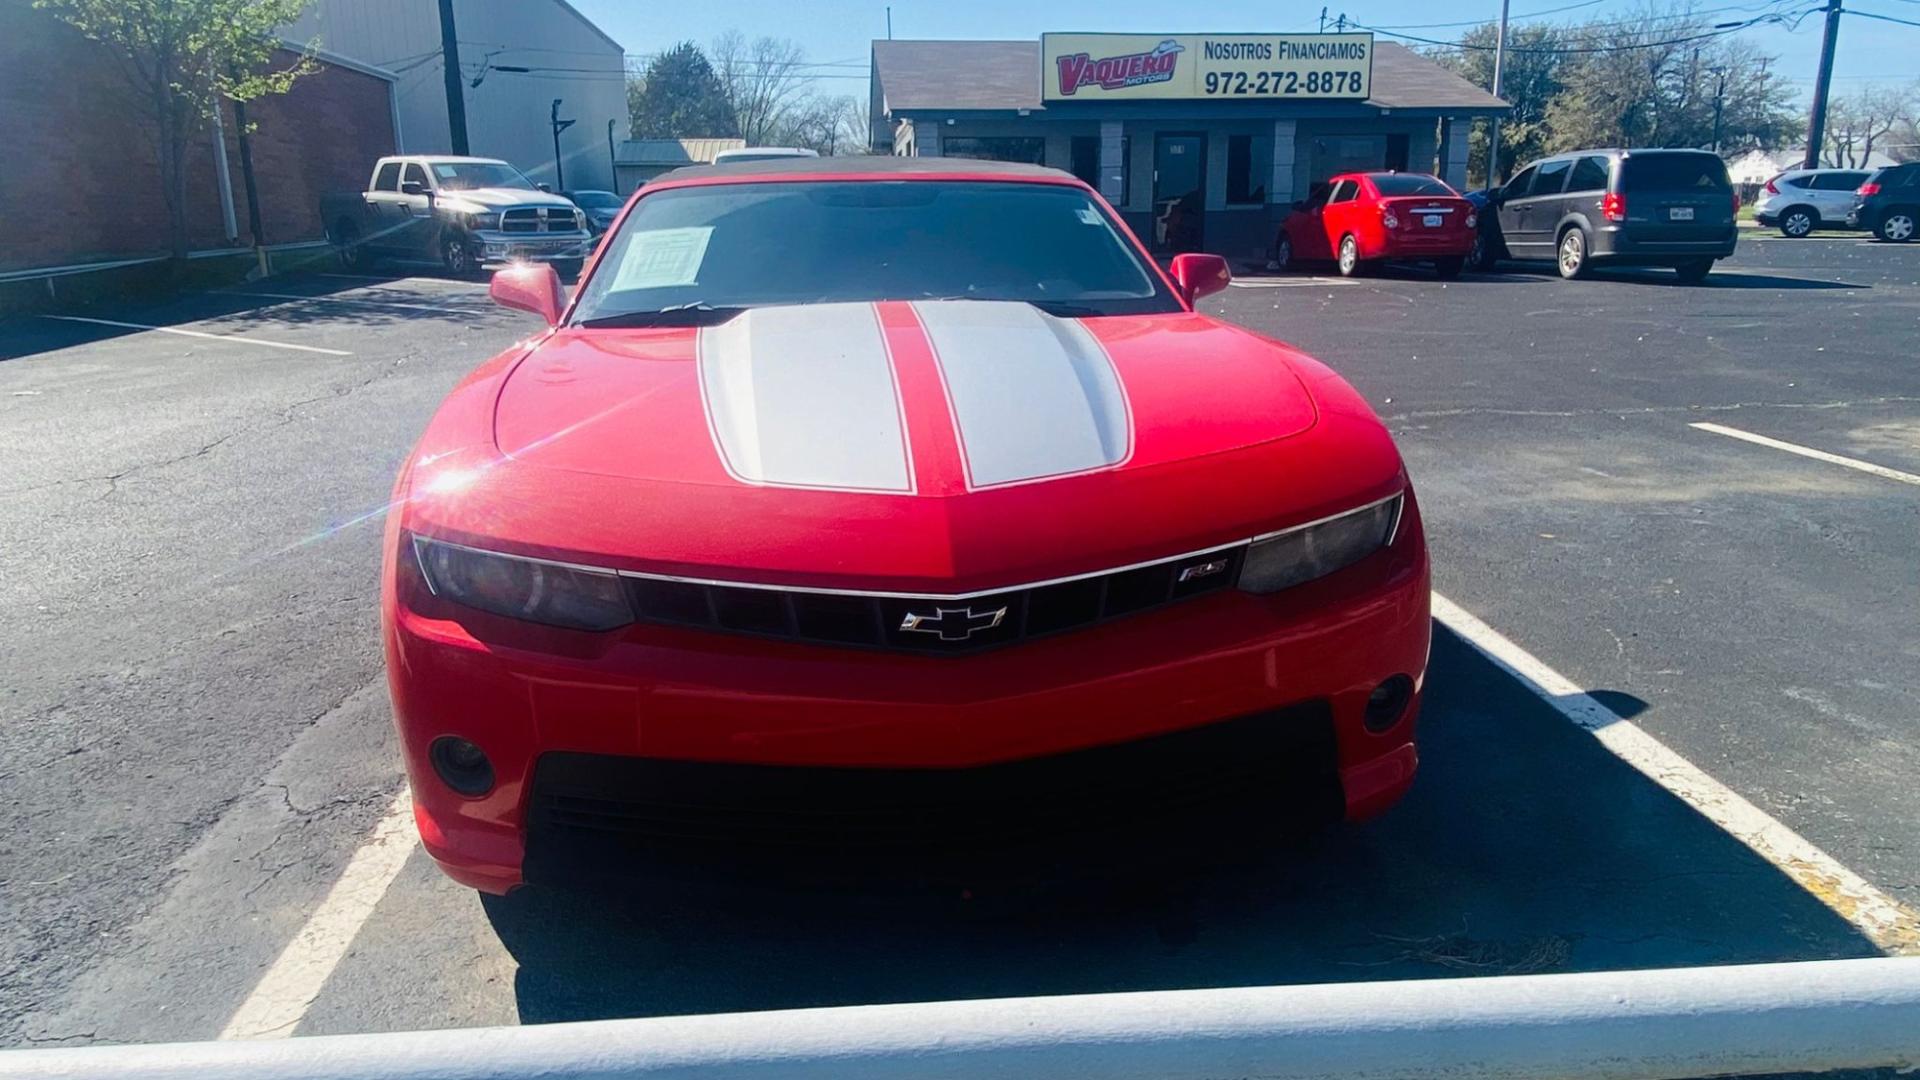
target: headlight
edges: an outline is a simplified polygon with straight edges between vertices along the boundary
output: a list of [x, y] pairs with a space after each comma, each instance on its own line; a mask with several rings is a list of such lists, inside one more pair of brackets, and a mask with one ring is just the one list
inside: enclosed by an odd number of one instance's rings
[[576, 224], [575, 226], [576, 230], [585, 230], [587, 226], [587, 216], [583, 211], [576, 209], [574, 213]]
[[539, 623], [585, 630], [608, 630], [633, 621], [624, 586], [614, 572], [582, 568], [541, 560], [491, 553], [414, 536], [414, 552], [429, 588], [436, 595], [476, 609]]
[[498, 230], [500, 223], [500, 214], [496, 212], [476, 212], [467, 214], [467, 224], [470, 229], [477, 230]]
[[1273, 593], [1323, 576], [1356, 562], [1385, 546], [1392, 539], [1399, 519], [1403, 496], [1397, 495], [1352, 511], [1255, 540], [1248, 550], [1238, 586], [1253, 593]]

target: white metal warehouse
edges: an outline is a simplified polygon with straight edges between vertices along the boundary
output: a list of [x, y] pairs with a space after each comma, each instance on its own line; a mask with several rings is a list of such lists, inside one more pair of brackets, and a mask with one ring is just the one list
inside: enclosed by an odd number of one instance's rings
[[[625, 138], [628, 128], [623, 47], [563, 0], [451, 0], [470, 154], [508, 159], [535, 180], [572, 188], [612, 188], [614, 171], [610, 141]], [[394, 74], [399, 151], [406, 153], [453, 153], [438, 0], [311, 0], [301, 17], [284, 31], [284, 37]], [[556, 167], [552, 120], [554, 99], [561, 99], [558, 117], [576, 121], [560, 134], [561, 169]]]

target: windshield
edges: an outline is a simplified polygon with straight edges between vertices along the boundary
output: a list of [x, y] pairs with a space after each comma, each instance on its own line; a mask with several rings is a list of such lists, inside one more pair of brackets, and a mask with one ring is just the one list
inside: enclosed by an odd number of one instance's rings
[[967, 181], [811, 182], [721, 184], [664, 190], [639, 199], [582, 293], [574, 321], [643, 323], [663, 313], [835, 301], [912, 300], [934, 298], [1029, 301], [1058, 315], [1103, 315], [1178, 311], [1180, 304], [1084, 190], [1064, 185]]
[[612, 209], [620, 207], [624, 201], [621, 197], [610, 192], [598, 191], [578, 191], [570, 194], [569, 198], [581, 209]]
[[534, 185], [519, 170], [503, 162], [433, 162], [431, 166], [441, 190], [470, 190], [484, 188], [534, 189]]
[[1725, 165], [1717, 156], [1704, 153], [1666, 153], [1662, 154], [1635, 154], [1625, 157], [1620, 190], [1627, 192], [1638, 190], [1725, 190], [1730, 186]]
[[1413, 196], [1452, 196], [1457, 194], [1451, 187], [1434, 177], [1420, 174], [1374, 174], [1369, 177], [1382, 197]]

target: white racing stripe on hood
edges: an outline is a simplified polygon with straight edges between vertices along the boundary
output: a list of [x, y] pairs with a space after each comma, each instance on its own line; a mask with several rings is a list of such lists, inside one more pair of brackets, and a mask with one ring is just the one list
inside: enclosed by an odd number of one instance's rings
[[701, 328], [697, 340], [697, 366], [708, 424], [727, 470], [742, 482], [783, 486], [911, 493], [913, 475], [902, 419], [902, 408], [891, 361], [875, 308], [865, 302], [753, 308], [719, 326]]
[[927, 301], [914, 303], [944, 378], [966, 464], [969, 487], [979, 488], [1095, 470], [1119, 464], [1131, 455], [1133, 437], [1131, 417], [1124, 387], [1103, 347], [1079, 321], [1051, 316], [1024, 302]]

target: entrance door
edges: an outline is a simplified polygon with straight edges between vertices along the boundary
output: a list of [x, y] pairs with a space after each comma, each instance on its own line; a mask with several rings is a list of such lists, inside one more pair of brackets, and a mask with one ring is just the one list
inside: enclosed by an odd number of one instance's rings
[[1175, 253], [1200, 250], [1203, 242], [1206, 140], [1202, 133], [1163, 134], [1155, 138], [1153, 194], [1153, 236], [1155, 249]]

